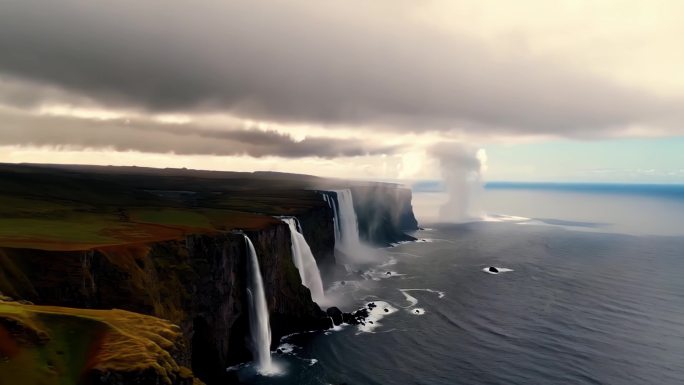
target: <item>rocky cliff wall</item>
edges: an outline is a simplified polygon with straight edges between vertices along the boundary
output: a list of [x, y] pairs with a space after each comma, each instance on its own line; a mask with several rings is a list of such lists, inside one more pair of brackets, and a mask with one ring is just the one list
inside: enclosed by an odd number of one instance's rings
[[[246, 346], [247, 324], [246, 293], [245, 289], [246, 249], [243, 235], [235, 233], [220, 233], [208, 235], [191, 235], [182, 240], [69, 252], [0, 248], [0, 291], [8, 296], [31, 301], [38, 304], [100, 309], [118, 308], [167, 319], [181, 327], [187, 351], [179, 364], [192, 368], [195, 375], [208, 384], [231, 382], [225, 371], [226, 366], [251, 359]], [[301, 282], [292, 260], [289, 230], [285, 224], [276, 224], [264, 229], [246, 233], [255, 245], [260, 262], [271, 319], [274, 343], [278, 341], [282, 335], [318, 327], [323, 314]]]
[[392, 243], [415, 239], [404, 232], [418, 230], [417, 220], [414, 215], [411, 204], [412, 194], [410, 189], [384, 184], [366, 186], [357, 186], [351, 188], [356, 213], [358, 218], [359, 232], [361, 239], [371, 244], [382, 246], [386, 246]]

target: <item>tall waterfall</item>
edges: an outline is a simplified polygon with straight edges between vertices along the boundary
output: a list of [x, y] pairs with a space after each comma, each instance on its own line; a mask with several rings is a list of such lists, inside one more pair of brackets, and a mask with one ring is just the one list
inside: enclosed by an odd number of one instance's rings
[[336, 245], [340, 244], [341, 236], [339, 220], [339, 214], [336, 202], [332, 197], [324, 193], [322, 193], [325, 202], [327, 203], [329, 207], [333, 209], [334, 216], [333, 219], [334, 230]]
[[322, 280], [316, 261], [308, 244], [298, 228], [298, 223], [297, 218], [289, 217], [287, 218], [281, 218], [284, 223], [288, 224], [291, 236], [293, 261], [299, 272], [302, 283], [311, 291], [312, 299], [316, 302], [320, 304], [325, 302]]
[[277, 371], [273, 365], [270, 353], [271, 333], [269, 321], [269, 316], [258, 259], [255, 249], [250, 239], [244, 234], [245, 242], [249, 249], [248, 274], [248, 285], [247, 289], [248, 299], [249, 326], [251, 339], [250, 349], [255, 362], [257, 371], [261, 374], [270, 374]]
[[354, 208], [351, 190], [346, 189], [344, 190], [335, 190], [339, 207], [333, 203], [333, 208], [335, 211], [336, 221], [338, 225], [339, 240], [336, 233], [336, 246], [343, 251], [348, 252], [358, 251], [361, 247], [358, 228], [358, 220]]

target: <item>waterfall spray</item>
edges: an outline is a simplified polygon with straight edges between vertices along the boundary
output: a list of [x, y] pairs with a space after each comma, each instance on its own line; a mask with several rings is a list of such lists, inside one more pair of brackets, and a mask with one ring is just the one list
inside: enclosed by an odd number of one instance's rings
[[431, 154], [439, 160], [443, 179], [449, 198], [445, 205], [441, 208], [440, 219], [451, 222], [459, 222], [480, 217], [475, 200], [480, 194], [483, 187], [483, 173], [486, 169], [486, 154], [483, 149], [478, 149], [459, 143], [442, 143], [431, 148]]
[[252, 354], [258, 373], [265, 375], [277, 373], [277, 369], [273, 365], [270, 353], [271, 333], [269, 321], [269, 316], [258, 259], [255, 249], [250, 239], [244, 235], [249, 254], [248, 269], [248, 288], [247, 286], [250, 335], [250, 347]]
[[302, 283], [311, 291], [312, 299], [316, 302], [320, 304], [325, 302], [323, 287], [321, 276], [315, 259], [308, 244], [298, 228], [298, 222], [296, 218], [288, 217], [290, 218], [281, 218], [289, 227], [291, 238], [293, 261], [299, 272]]

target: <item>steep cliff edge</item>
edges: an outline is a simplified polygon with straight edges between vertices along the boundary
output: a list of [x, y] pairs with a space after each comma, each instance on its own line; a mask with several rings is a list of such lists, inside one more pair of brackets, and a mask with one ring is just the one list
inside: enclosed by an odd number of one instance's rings
[[363, 241], [380, 246], [388, 246], [393, 243], [414, 240], [414, 238], [406, 234], [407, 231], [414, 231], [418, 229], [418, 224], [413, 212], [411, 202], [412, 194], [410, 189], [384, 184], [371, 184], [371, 185], [351, 187], [354, 203], [354, 207], [358, 217], [359, 235]]

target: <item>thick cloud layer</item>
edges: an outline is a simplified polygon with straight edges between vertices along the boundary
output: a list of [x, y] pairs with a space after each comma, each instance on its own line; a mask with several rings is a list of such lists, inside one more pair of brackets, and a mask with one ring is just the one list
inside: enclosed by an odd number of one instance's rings
[[223, 129], [200, 127], [189, 124], [165, 124], [147, 121], [110, 120], [104, 121], [48, 116], [37, 116], [20, 113], [5, 112], [0, 114], [0, 145], [25, 145], [78, 148], [111, 148], [121, 151], [135, 151], [157, 153], [171, 153], [191, 155], [203, 154], [224, 155], [246, 155], [254, 157], [277, 156], [288, 158], [310, 157], [329, 158], [392, 153], [398, 149], [390, 146], [370, 145], [357, 140], [311, 137], [298, 142], [287, 135], [272, 131], [233, 129]]
[[[521, 54], [492, 54], [470, 39], [447, 35], [409, 20], [402, 13], [403, 2], [262, 1], [258, 0], [144, 2], [129, 0], [106, 2], [86, 0], [4, 0], [0, 14], [0, 75], [57, 86], [74, 94], [95, 99], [98, 103], [159, 111], [218, 110], [246, 118], [279, 121], [370, 125], [404, 131], [468, 129], [494, 133], [553, 134], [564, 136], [590, 136], [613, 134], [628, 126], [659, 127], [671, 133], [682, 133], [682, 100], [667, 99], [615, 85], [608, 81], [566, 69], [560, 64]], [[44, 94], [22, 95], [27, 103], [42, 99]]]

